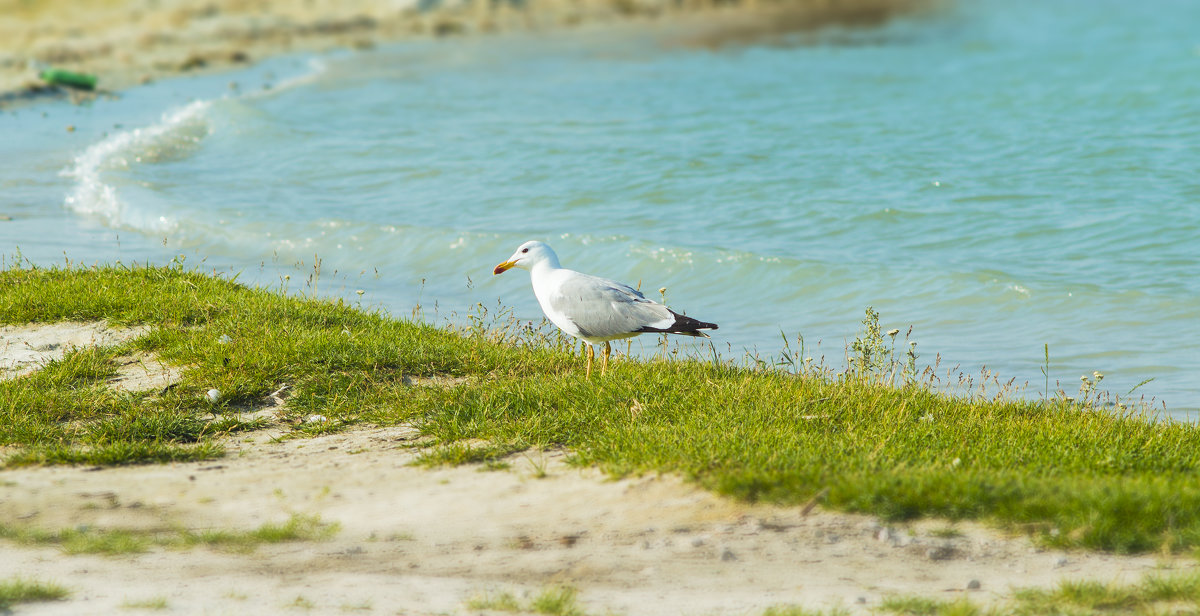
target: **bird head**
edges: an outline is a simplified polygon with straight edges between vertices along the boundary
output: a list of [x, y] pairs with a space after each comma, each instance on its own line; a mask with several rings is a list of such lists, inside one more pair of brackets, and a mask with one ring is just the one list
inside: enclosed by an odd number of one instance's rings
[[495, 276], [515, 267], [528, 270], [541, 263], [546, 262], [554, 267], [558, 266], [557, 256], [547, 244], [539, 241], [529, 241], [522, 244], [509, 259], [497, 265], [492, 272]]

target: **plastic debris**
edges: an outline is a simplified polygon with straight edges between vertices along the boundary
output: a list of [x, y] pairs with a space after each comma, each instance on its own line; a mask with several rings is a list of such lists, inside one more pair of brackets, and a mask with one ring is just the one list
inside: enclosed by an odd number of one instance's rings
[[94, 75], [69, 71], [61, 69], [48, 69], [43, 71], [38, 76], [48, 84], [64, 86], [72, 88], [91, 91], [95, 89], [97, 82], [97, 77]]

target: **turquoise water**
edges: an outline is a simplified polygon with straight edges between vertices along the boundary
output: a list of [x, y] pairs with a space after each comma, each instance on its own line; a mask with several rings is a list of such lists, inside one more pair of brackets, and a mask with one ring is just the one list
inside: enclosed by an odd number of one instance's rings
[[1103, 371], [1106, 385], [1121, 395], [1136, 385], [1180, 416], [1200, 406], [1200, 54], [1200, 2], [978, 2], [868, 30], [832, 30], [764, 44], [701, 50], [671, 46], [648, 30], [417, 42], [359, 54], [278, 60], [237, 74], [161, 82], [88, 107], [50, 105], [2, 114], [0, 186], [0, 247], [40, 264], [57, 260], [165, 262], [176, 255], [271, 285], [290, 272], [293, 290], [320, 257], [322, 292], [347, 296], [404, 315], [420, 302], [428, 318], [458, 320], [477, 303], [512, 305], [521, 318], [541, 318], [525, 273], [490, 276], [491, 268], [527, 238], [550, 241], [566, 266], [666, 291], [670, 305], [722, 326], [713, 339], [724, 356], [778, 352], [781, 332], [838, 365], [868, 305], [879, 309], [885, 327], [913, 328], [923, 363], [942, 357], [942, 368], [987, 369], [1042, 392], [1043, 345], [1049, 345], [1052, 378], [1073, 394], [1080, 375]]

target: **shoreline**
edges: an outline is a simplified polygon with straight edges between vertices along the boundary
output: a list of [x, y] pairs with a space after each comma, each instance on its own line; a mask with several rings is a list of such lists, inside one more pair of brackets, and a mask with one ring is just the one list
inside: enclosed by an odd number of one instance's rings
[[[241, 0], [176, 0], [156, 3], [145, 0], [126, 0], [82, 8], [63, 0], [27, 5], [15, 0], [0, 1], [0, 109], [43, 100], [69, 99], [78, 104], [148, 82], [178, 75], [209, 73], [247, 66], [272, 57], [294, 53], [373, 48], [377, 45], [413, 40], [517, 32], [558, 32], [580, 27], [647, 24], [672, 30], [671, 44], [708, 48], [772, 38], [833, 25], [871, 25], [940, 5], [937, 0], [859, 0], [837, 3], [814, 0], [792, 0], [767, 3], [749, 0], [726, 5], [708, 0], [685, 2], [662, 0], [598, 0], [569, 2], [549, 0], [495, 4], [478, 1], [444, 6], [412, 0], [359, 0], [343, 3], [290, 0], [260, 6]], [[97, 89], [89, 92], [45, 84], [37, 75], [47, 67], [97, 75]]]

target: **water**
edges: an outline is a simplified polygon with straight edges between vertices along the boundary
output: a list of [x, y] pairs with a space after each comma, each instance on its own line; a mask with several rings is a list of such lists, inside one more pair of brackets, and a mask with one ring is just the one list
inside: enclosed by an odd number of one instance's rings
[[241, 73], [163, 82], [82, 108], [58, 104], [2, 114], [0, 188], [0, 245], [40, 264], [57, 260], [165, 262], [178, 254], [268, 285], [321, 263], [322, 292], [347, 295], [402, 315], [421, 302], [428, 317], [457, 319], [478, 302], [513, 306], [522, 318], [541, 318], [523, 271], [492, 278], [489, 270], [525, 239], [545, 239], [556, 248], [564, 265], [667, 292], [670, 305], [722, 326], [713, 340], [725, 356], [779, 351], [781, 331], [838, 364], [868, 305], [880, 310], [885, 327], [913, 328], [922, 358], [1029, 381], [1031, 396], [1043, 391], [1043, 345], [1049, 345], [1051, 377], [1071, 392], [1096, 369], [1117, 394], [1153, 377], [1140, 390], [1184, 418], [1200, 401], [1200, 121], [1200, 3], [1008, 2], [978, 0], [941, 13], [866, 30], [827, 31], [780, 42], [702, 50], [674, 47], [644, 31], [417, 42], [360, 54], [278, 60]]

